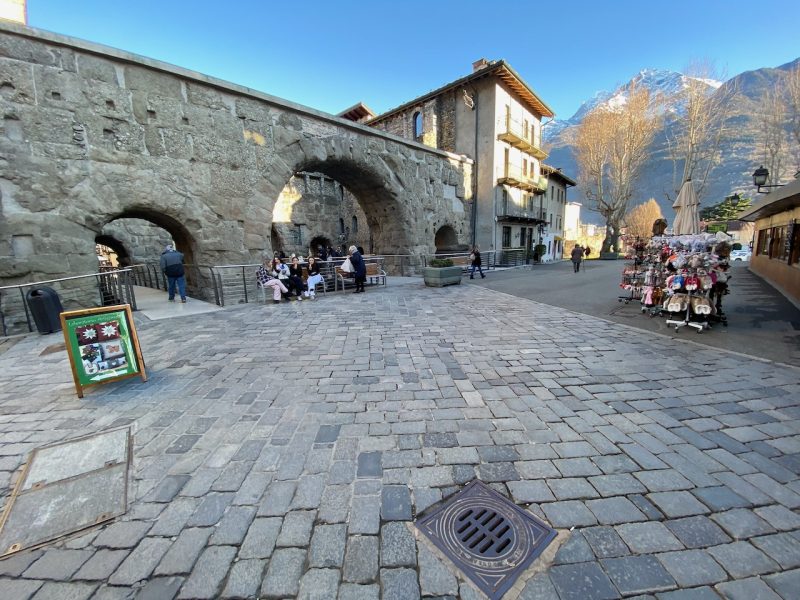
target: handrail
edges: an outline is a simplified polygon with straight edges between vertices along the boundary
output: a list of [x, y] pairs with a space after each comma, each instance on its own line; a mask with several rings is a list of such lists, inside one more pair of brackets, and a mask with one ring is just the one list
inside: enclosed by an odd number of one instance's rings
[[23, 287], [36, 286], [64, 281], [79, 279], [90, 277], [95, 277], [99, 275], [116, 274], [127, 272], [130, 272], [131, 268], [125, 268], [112, 271], [104, 271], [101, 273], [95, 273], [48, 280], [24, 283], [6, 286], [0, 286], [0, 291], [7, 289], [15, 289]]

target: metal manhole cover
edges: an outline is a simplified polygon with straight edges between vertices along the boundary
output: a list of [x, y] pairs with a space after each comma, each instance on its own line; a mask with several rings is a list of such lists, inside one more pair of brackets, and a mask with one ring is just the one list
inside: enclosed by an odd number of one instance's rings
[[0, 518], [0, 559], [24, 549], [35, 547], [111, 519], [124, 513], [127, 508], [127, 485], [132, 449], [132, 436], [130, 428], [121, 428], [65, 441], [36, 449], [31, 453], [4, 512]]
[[530, 513], [525, 511], [482, 482], [475, 480], [435, 511], [417, 522], [416, 526], [467, 576], [492, 600], [500, 599], [514, 583], [517, 578], [548, 545], [556, 536], [557, 532]]

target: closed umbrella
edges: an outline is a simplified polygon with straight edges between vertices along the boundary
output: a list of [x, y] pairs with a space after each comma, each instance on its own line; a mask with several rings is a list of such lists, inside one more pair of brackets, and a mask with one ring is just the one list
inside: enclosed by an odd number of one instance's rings
[[673, 234], [678, 235], [695, 234], [699, 233], [700, 225], [698, 208], [699, 204], [693, 185], [689, 178], [683, 185], [673, 205], [676, 211], [676, 216], [673, 225]]

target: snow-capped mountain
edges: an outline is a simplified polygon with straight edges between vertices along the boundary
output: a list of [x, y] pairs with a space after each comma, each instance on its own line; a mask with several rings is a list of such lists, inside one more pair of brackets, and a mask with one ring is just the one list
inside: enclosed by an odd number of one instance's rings
[[[661, 130], [656, 134], [651, 151], [651, 157], [644, 167], [636, 186], [630, 207], [654, 197], [659, 203], [666, 218], [671, 221], [674, 214], [669, 197], [674, 197], [674, 163], [669, 158], [668, 138], [681, 124], [682, 104], [679, 92], [691, 82], [687, 76], [673, 71], [644, 69], [624, 85], [619, 86], [611, 92], [601, 91], [583, 103], [573, 116], [565, 120], [555, 120], [547, 124], [544, 129], [549, 155], [547, 164], [560, 168], [569, 176], [577, 179], [578, 171], [571, 143], [572, 132], [595, 107], [602, 106], [612, 108], [623, 105], [627, 100], [627, 89], [632, 81], [638, 86], [645, 86], [651, 93], [660, 95], [667, 100], [663, 105], [667, 114]], [[721, 163], [712, 170], [701, 198], [701, 206], [708, 206], [719, 202], [732, 193], [737, 192], [749, 197], [755, 197], [751, 176], [761, 159], [758, 116], [760, 98], [765, 90], [773, 90], [779, 78], [800, 64], [800, 59], [774, 68], [764, 68], [741, 73], [724, 82], [712, 80], [697, 80], [708, 86], [708, 94], [719, 94], [732, 108], [726, 122], [729, 134], [721, 149]], [[586, 222], [600, 223], [602, 219], [598, 214], [584, 209], [580, 217]], [[588, 208], [579, 187], [570, 192], [570, 200], [581, 202]]]
[[550, 141], [555, 139], [562, 131], [581, 122], [585, 116], [597, 107], [604, 106], [612, 109], [624, 105], [627, 101], [628, 91], [632, 83], [639, 88], [645, 87], [652, 96], [659, 96], [667, 100], [664, 105], [666, 110], [678, 112], [682, 110], [680, 93], [688, 86], [690, 79], [701, 82], [708, 87], [708, 92], [712, 93], [721, 86], [723, 82], [710, 79], [691, 78], [676, 71], [652, 69], [643, 69], [627, 83], [618, 87], [613, 91], [599, 91], [590, 99], [582, 103], [573, 116], [565, 120], [555, 119], [546, 125], [544, 132], [545, 140]]

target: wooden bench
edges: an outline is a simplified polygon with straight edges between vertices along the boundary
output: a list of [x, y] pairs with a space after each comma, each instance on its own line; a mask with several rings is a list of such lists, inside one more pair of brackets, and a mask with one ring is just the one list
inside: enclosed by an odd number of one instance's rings
[[[380, 267], [379, 263], [372, 262], [366, 264], [366, 282], [372, 285], [381, 283], [386, 286], [386, 273]], [[347, 286], [354, 286], [355, 282], [351, 273], [344, 272], [341, 268], [336, 266], [336, 274], [337, 284], [335, 289], [339, 290], [339, 284], [341, 284], [341, 289], [344, 291]]]

